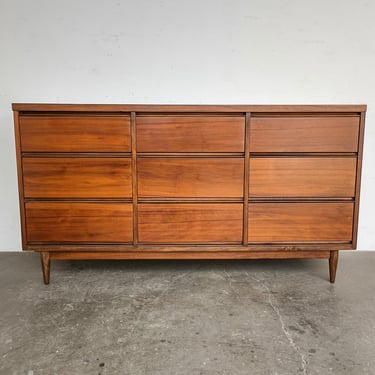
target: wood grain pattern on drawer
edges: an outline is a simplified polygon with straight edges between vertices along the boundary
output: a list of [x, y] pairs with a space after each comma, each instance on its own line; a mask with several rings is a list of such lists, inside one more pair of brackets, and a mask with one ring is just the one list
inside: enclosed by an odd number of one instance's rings
[[132, 204], [124, 204], [78, 203], [36, 202], [30, 202], [26, 204], [26, 222], [27, 242], [79, 243], [88, 242], [132, 242]]
[[323, 157], [311, 158], [303, 158], [291, 157], [289, 158], [254, 158], [250, 159], [250, 197], [354, 197], [355, 193], [356, 164], [357, 159], [353, 157], [340, 158], [336, 157], [330, 158]]
[[242, 197], [243, 191], [243, 187], [244, 163], [242, 158], [156, 158], [140, 158], [138, 161], [138, 193], [139, 197]]
[[138, 222], [139, 226], [139, 241], [145, 243], [167, 243], [165, 244], [178, 243], [240, 243], [242, 240], [242, 228], [243, 204], [208, 204], [141, 204], [138, 206], [139, 214]]
[[20, 116], [20, 123], [21, 145], [23, 152], [130, 152], [130, 119], [128, 115], [120, 116], [65, 116], [50, 115], [46, 116]]
[[271, 117], [253, 117], [251, 120], [251, 141], [250, 148], [251, 152], [357, 152], [358, 146], [359, 116], [293, 117]]
[[137, 147], [139, 152], [244, 152], [244, 127], [245, 121], [244, 117], [236, 116], [141, 116], [136, 119], [137, 125]]
[[24, 185], [24, 194], [26, 198], [118, 198], [130, 198], [132, 195], [131, 176], [131, 158], [37, 158], [27, 157], [23, 159]]
[[295, 242], [346, 241], [350, 242], [352, 238], [353, 208], [353, 203], [349, 202], [342, 202], [338, 203], [249, 203], [249, 221], [248, 223], [249, 243], [254, 242], [272, 243], [273, 242]]

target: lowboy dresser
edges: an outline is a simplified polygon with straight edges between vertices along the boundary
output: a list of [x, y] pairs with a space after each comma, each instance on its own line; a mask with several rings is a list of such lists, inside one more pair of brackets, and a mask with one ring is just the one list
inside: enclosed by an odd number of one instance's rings
[[40, 251], [45, 284], [49, 283], [50, 259], [242, 259], [265, 258], [329, 258], [330, 282], [335, 281], [339, 250], [356, 249], [364, 126], [366, 105], [88, 105], [66, 104], [13, 104], [17, 155], [23, 250]]

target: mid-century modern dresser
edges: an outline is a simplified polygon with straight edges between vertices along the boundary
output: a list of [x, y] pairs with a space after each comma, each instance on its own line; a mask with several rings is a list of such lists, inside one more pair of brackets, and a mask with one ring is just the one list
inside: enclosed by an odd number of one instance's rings
[[356, 249], [365, 111], [366, 105], [85, 105], [63, 104], [13, 104], [16, 140], [23, 250], [40, 251], [45, 284], [49, 283], [50, 259], [240, 259], [263, 258], [329, 258], [330, 281], [334, 283], [339, 250]]

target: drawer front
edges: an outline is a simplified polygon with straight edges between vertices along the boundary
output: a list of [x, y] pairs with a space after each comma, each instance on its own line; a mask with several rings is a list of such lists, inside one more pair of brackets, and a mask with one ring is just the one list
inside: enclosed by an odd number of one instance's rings
[[36, 158], [28, 157], [23, 159], [24, 185], [24, 194], [26, 198], [130, 198], [132, 195], [131, 176], [131, 158]]
[[356, 158], [323, 158], [254, 158], [250, 159], [250, 174], [249, 191], [250, 197], [354, 197], [355, 193], [356, 163]]
[[239, 158], [140, 158], [138, 161], [138, 197], [242, 197], [243, 193], [243, 182], [244, 168], [243, 159]]
[[137, 118], [137, 148], [139, 152], [244, 152], [244, 117], [233, 116], [141, 116]]
[[357, 152], [358, 148], [359, 116], [335, 117], [330, 117], [253, 117], [251, 120], [251, 140], [250, 148], [251, 152]]
[[21, 145], [23, 152], [130, 152], [130, 116], [52, 116], [20, 116], [20, 123]]
[[132, 204], [116, 204], [82, 203], [30, 202], [26, 204], [26, 230], [28, 242], [48, 242], [63, 243], [104, 242], [108, 243], [115, 242], [132, 242]]
[[343, 203], [249, 203], [249, 220], [248, 224], [249, 242], [261, 242], [265, 243], [280, 242], [306, 242], [343, 241], [350, 242], [352, 238], [353, 212], [353, 203], [349, 202]]
[[240, 243], [242, 240], [242, 228], [243, 208], [243, 204], [140, 204], [138, 207], [139, 241], [145, 243], [163, 243], [167, 244], [192, 243]]

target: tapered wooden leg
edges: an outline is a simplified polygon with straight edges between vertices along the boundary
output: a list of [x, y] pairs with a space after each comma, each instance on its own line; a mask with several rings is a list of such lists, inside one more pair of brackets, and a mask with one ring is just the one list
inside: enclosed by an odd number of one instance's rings
[[329, 266], [330, 280], [331, 284], [335, 282], [338, 259], [339, 251], [330, 251]]
[[50, 278], [50, 257], [49, 252], [40, 252], [41, 260], [43, 275], [44, 284], [49, 284]]

